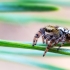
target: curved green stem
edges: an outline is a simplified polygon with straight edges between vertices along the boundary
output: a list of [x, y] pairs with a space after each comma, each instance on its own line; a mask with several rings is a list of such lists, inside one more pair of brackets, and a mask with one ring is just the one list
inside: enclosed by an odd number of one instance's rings
[[[44, 51], [46, 47], [47, 46], [40, 46], [42, 45], [38, 46], [40, 45], [33, 47], [32, 44], [26, 44], [18, 42], [3, 41], [4, 40], [0, 41], [0, 46], [13, 47], [22, 48], [31, 49]], [[48, 51], [61, 54], [70, 55], [70, 52], [65, 52], [67, 51], [61, 50], [57, 51], [57, 49], [53, 48]]]

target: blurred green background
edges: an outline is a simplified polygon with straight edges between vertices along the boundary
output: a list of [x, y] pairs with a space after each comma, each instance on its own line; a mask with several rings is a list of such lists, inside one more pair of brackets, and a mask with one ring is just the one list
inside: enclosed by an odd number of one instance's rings
[[47, 44], [42, 44], [42, 42], [41, 37], [38, 41], [38, 44], [34, 48], [30, 45], [32, 45], [32, 41], [35, 34], [40, 28], [50, 24], [51, 25], [57, 25], [61, 26], [66, 27], [69, 29], [70, 29], [70, 0], [0, 0], [0, 64], [1, 70], [12, 70], [10, 69], [17, 70], [23, 70], [23, 69], [27, 70], [31, 69], [29, 70], [70, 70], [70, 56], [69, 58], [70, 52], [70, 44], [66, 44], [57, 52], [56, 50], [57, 46], [50, 50], [49, 51], [44, 58], [42, 56], [44, 52], [46, 45]]

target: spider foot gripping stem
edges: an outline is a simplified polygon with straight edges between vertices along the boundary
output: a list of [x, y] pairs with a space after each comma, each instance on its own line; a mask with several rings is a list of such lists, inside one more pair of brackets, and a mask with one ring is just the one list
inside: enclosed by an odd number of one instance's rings
[[61, 46], [61, 44], [57, 49], [57, 51], [59, 51]]
[[37, 44], [32, 44], [32, 46], [35, 46]]
[[43, 53], [43, 58], [45, 56]]
[[34, 46], [34, 44], [31, 45]]

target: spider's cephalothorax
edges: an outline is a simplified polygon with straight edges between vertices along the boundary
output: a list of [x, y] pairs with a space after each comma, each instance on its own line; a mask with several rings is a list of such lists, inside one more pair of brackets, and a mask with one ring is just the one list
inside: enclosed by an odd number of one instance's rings
[[49, 25], [45, 27], [45, 31], [47, 32], [51, 32], [55, 34], [59, 34], [59, 30], [54, 26], [51, 26]]

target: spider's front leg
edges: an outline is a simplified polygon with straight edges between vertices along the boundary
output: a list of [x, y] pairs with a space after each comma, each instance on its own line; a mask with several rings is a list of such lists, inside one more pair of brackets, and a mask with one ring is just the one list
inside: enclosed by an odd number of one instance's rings
[[50, 42], [49, 44], [46, 38], [46, 45], [49, 45], [47, 46], [46, 47], [46, 48], [44, 52], [43, 57], [47, 54], [45, 53], [49, 51], [47, 50], [49, 50], [51, 45], [50, 46]]
[[39, 37], [41, 36], [41, 33], [39, 32], [36, 34], [35, 35], [33, 41], [33, 42], [32, 46], [36, 45]]
[[46, 39], [46, 43], [48, 46], [46, 48], [45, 53], [44, 51], [43, 58], [46, 54], [46, 52], [49, 52], [47, 51], [55, 45], [53, 43], [55, 42], [52, 40], [48, 41], [50, 40], [47, 41]]
[[45, 43], [45, 39], [43, 35], [42, 37], [42, 39], [43, 45]]
[[47, 46], [44, 52], [43, 57], [47, 54], [45, 53], [48, 52], [49, 48], [48, 50]]
[[37, 43], [38, 38], [34, 37], [32, 46], [36, 45]]

